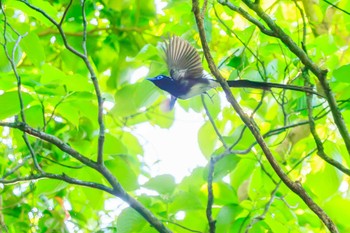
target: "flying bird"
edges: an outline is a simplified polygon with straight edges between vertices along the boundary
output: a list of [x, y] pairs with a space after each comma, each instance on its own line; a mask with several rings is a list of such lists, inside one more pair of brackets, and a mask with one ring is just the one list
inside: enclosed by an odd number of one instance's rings
[[[161, 89], [171, 94], [170, 104], [169, 102], [168, 110], [172, 110], [177, 99], [187, 99], [204, 93], [213, 88], [220, 86], [219, 82], [211, 77], [212, 76], [203, 69], [202, 63], [199, 54], [196, 50], [190, 43], [178, 36], [172, 36], [164, 47], [165, 57], [170, 76], [163, 75], [159, 75], [153, 78], [148, 78], [148, 80], [152, 82]], [[272, 88], [279, 88], [292, 90], [312, 93], [313, 94], [319, 95], [310, 88], [298, 86], [273, 83], [252, 81], [248, 80], [228, 80], [227, 82], [230, 87], [255, 88], [269, 90]]]

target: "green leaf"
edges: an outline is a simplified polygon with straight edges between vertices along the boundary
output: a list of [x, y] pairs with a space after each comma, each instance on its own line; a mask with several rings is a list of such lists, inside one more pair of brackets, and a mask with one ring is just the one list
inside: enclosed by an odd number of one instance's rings
[[117, 219], [117, 225], [118, 233], [126, 233], [137, 232], [141, 232], [142, 228], [147, 224], [144, 218], [137, 212], [134, 209], [130, 208], [125, 208], [121, 213]]
[[330, 218], [337, 222], [339, 224], [344, 227], [347, 226], [348, 228], [349, 224], [348, 211], [350, 207], [350, 200], [349, 198], [345, 198], [338, 193], [338, 194], [328, 198], [326, 202], [324, 204], [324, 208], [325, 212], [329, 214]]
[[200, 196], [198, 192], [193, 191], [190, 191], [186, 192], [181, 192], [177, 193], [172, 199], [174, 200], [169, 204], [169, 208], [171, 211], [186, 210], [196, 210], [200, 209], [201, 210], [205, 210], [206, 202], [206, 198], [203, 194], [201, 195]]
[[69, 185], [65, 182], [60, 180], [46, 179], [42, 179], [44, 180], [40, 180], [36, 183], [36, 187], [35, 192], [37, 195], [54, 195], [58, 192], [65, 189]]
[[168, 128], [174, 123], [175, 117], [174, 118], [176, 109], [173, 111], [164, 112], [162, 109], [162, 107], [158, 107], [160, 108], [157, 108], [153, 111], [148, 113], [146, 117], [148, 117], [144, 120], [147, 121], [151, 124], [156, 125], [162, 128]]
[[201, 152], [207, 157], [209, 157], [213, 152], [214, 148], [216, 144], [217, 139], [217, 135], [216, 135], [212, 125], [211, 125], [209, 121], [208, 121], [199, 129], [198, 136], [198, 141]]
[[25, 110], [26, 123], [32, 127], [35, 128], [43, 128], [44, 125], [42, 107], [39, 105], [35, 105]]
[[[105, 134], [104, 153], [104, 154], [109, 155], [115, 155], [126, 154], [128, 151], [124, 144], [117, 138], [116, 137], [112, 135], [107, 133], [108, 134]], [[97, 144], [96, 143], [94, 147], [97, 148]]]
[[42, 74], [41, 83], [44, 84], [51, 84], [62, 85], [62, 80], [66, 79], [66, 74], [59, 69], [53, 66], [48, 64], [44, 64], [42, 67]]
[[62, 76], [61, 81], [60, 83], [64, 83], [68, 91], [87, 92], [91, 92], [93, 91], [93, 87], [92, 83], [90, 83], [88, 78], [83, 76], [79, 74], [74, 74], [76, 75]]
[[[45, 24], [45, 26], [51, 26], [51, 22], [44, 16], [41, 13], [26, 6], [24, 3], [16, 1], [6, 1], [9, 3], [8, 6], [14, 9], [17, 9], [22, 11], [28, 15], [37, 19], [41, 22]], [[57, 11], [49, 2], [42, 0], [34, 0], [30, 2], [33, 6], [38, 8], [47, 14], [57, 22], [58, 18], [56, 17], [59, 15]]]
[[146, 107], [154, 102], [158, 95], [155, 88], [153, 84], [146, 80], [132, 85], [127, 85], [122, 88], [116, 92], [115, 99], [115, 107], [112, 109], [112, 113], [117, 116], [127, 116], [132, 114], [138, 112], [141, 107]]
[[[20, 111], [20, 104], [18, 94], [15, 90], [11, 92], [7, 92], [1, 95], [0, 96], [0, 104], [1, 108], [0, 113], [0, 120], [2, 120], [15, 115], [19, 115]], [[22, 92], [22, 97], [24, 108], [26, 108], [33, 100], [33, 98], [28, 93], [24, 92]]]
[[137, 175], [133, 169], [132, 158], [125, 156], [113, 156], [113, 159], [109, 159], [105, 161], [105, 164], [111, 171], [116, 177], [123, 187], [128, 191], [134, 190], [139, 187], [138, 186]]
[[[22, 57], [22, 50], [20, 46], [16, 46], [17, 37], [14, 33], [10, 33], [7, 26], [7, 30], [5, 34], [3, 30], [3, 22], [1, 22], [0, 25], [0, 31], [1, 37], [0, 41], [1, 45], [0, 49], [0, 72], [8, 72], [12, 70], [12, 67], [10, 61], [11, 59], [13, 62], [15, 67], [17, 66], [19, 62]], [[4, 38], [4, 33], [6, 37], [7, 42], [6, 45], [6, 50], [4, 48], [1, 44], [4, 44], [3, 38]], [[5, 52], [5, 51], [7, 51], [9, 58], [7, 56]], [[13, 52], [14, 48], [16, 50]], [[15, 80], [15, 77], [12, 78]]]
[[160, 51], [154, 46], [149, 44], [146, 44], [139, 52], [134, 58], [128, 58], [128, 60], [129, 62], [137, 60], [138, 61], [150, 60], [151, 59], [160, 55]]
[[214, 183], [213, 184], [213, 191], [215, 199], [215, 203], [222, 205], [236, 204], [238, 203], [238, 199], [237, 194], [233, 188], [228, 184], [223, 182], [216, 182]]
[[159, 175], [151, 179], [143, 185], [146, 188], [154, 190], [161, 194], [171, 194], [174, 190], [176, 186], [174, 177], [170, 175]]
[[58, 110], [57, 113], [58, 113], [65, 119], [76, 127], [80, 126], [79, 125], [79, 121], [80, 117], [78, 110], [77, 112], [75, 106], [71, 106], [73, 105], [69, 102], [66, 103], [62, 103], [57, 109]]
[[333, 75], [335, 79], [337, 82], [341, 82], [350, 83], [350, 77], [349, 79], [350, 69], [350, 64], [346, 64], [348, 65], [344, 65], [333, 71]]
[[268, 224], [272, 231], [273, 232], [287, 233], [290, 232], [290, 231], [283, 222], [281, 222], [279, 218], [274, 215], [272, 216], [271, 214], [267, 214], [265, 217], [265, 220], [267, 224]]
[[222, 207], [220, 210], [216, 219], [217, 219], [216, 225], [217, 229], [216, 228], [217, 232], [231, 232], [230, 230], [233, 226], [235, 222], [235, 220], [238, 215], [242, 210], [242, 208], [236, 205], [230, 204], [232, 205], [227, 205]]
[[259, 166], [257, 169], [252, 170], [251, 174], [251, 178], [248, 191], [249, 197], [253, 200], [259, 199], [263, 196], [269, 196], [272, 191], [276, 186], [266, 174]]
[[[215, 120], [221, 111], [221, 104], [220, 97], [217, 92], [212, 92], [208, 94], [210, 96], [205, 95], [205, 100], [204, 100], [211, 116]], [[218, 121], [217, 123], [219, 123]], [[211, 98], [208, 98], [209, 97]]]
[[337, 173], [333, 166], [330, 165], [323, 160], [318, 157], [314, 157], [314, 159], [311, 165], [311, 173], [307, 175], [305, 185], [307, 185], [313, 192], [315, 194], [320, 198], [325, 199], [337, 193], [341, 182], [341, 175]]
[[[94, 188], [85, 188], [81, 191], [84, 192], [86, 197], [88, 198], [87, 201], [88, 204], [91, 208], [96, 209], [101, 209], [103, 208], [104, 200], [102, 191]], [[89, 178], [97, 175], [93, 173], [86, 173], [84, 177], [88, 180], [94, 180]], [[96, 181], [99, 182], [101, 182], [101, 180]], [[84, 178], [79, 178], [82, 179]], [[95, 178], [96, 180], [96, 177]]]
[[334, 36], [331, 34], [325, 33], [325, 34], [317, 36], [315, 39], [314, 44], [317, 48], [317, 51], [321, 54], [318, 56], [322, 57], [333, 54], [333, 53], [337, 52], [339, 48], [337, 47]]
[[215, 164], [214, 177], [215, 180], [220, 180], [225, 176], [233, 171], [236, 167], [240, 160], [240, 157], [239, 157], [235, 155], [228, 155], [221, 159]]
[[128, 132], [123, 132], [123, 134], [121, 140], [122, 144], [125, 145], [132, 145], [127, 148], [129, 154], [134, 155], [143, 155], [144, 151], [143, 148], [137, 138], [132, 134]]
[[28, 57], [35, 65], [35, 66], [39, 67], [44, 63], [45, 59], [45, 52], [43, 47], [37, 34], [30, 32], [21, 40], [21, 46], [26, 53]]
[[241, 159], [234, 170], [231, 175], [231, 183], [233, 187], [237, 190], [239, 186], [240, 185], [247, 179], [252, 175], [255, 169], [255, 162], [249, 159]]

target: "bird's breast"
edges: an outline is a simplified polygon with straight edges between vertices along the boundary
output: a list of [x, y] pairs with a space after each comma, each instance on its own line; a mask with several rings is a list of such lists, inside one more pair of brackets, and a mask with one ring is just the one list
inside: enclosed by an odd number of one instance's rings
[[216, 87], [218, 83], [212, 80], [205, 79], [199, 78], [195, 78], [197, 79], [185, 79], [181, 80], [179, 90], [181, 90], [176, 97], [182, 99], [187, 99], [197, 95], [199, 95], [207, 91], [212, 88]]

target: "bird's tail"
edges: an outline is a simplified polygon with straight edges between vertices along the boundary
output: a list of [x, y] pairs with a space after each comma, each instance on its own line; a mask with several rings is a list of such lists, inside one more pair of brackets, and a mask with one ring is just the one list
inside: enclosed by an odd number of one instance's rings
[[312, 88], [308, 87], [299, 86], [293, 85], [282, 84], [265, 82], [259, 82], [247, 80], [228, 80], [227, 82], [230, 87], [239, 88], [251, 88], [267, 90], [271, 90], [271, 88], [276, 88], [283, 89], [292, 90], [314, 94], [323, 98], [325, 98], [324, 96], [314, 91]]

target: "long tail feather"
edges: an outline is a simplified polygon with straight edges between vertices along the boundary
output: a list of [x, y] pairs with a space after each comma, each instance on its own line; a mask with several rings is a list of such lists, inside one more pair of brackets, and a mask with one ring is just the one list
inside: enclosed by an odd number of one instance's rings
[[258, 89], [269, 90], [272, 88], [276, 88], [283, 89], [292, 90], [314, 94], [320, 97], [325, 98], [324, 96], [316, 92], [310, 88], [301, 86], [283, 84], [264, 82], [259, 82], [247, 80], [228, 80], [227, 82], [230, 87], [239, 88], [239, 87], [244, 88], [253, 88]]

